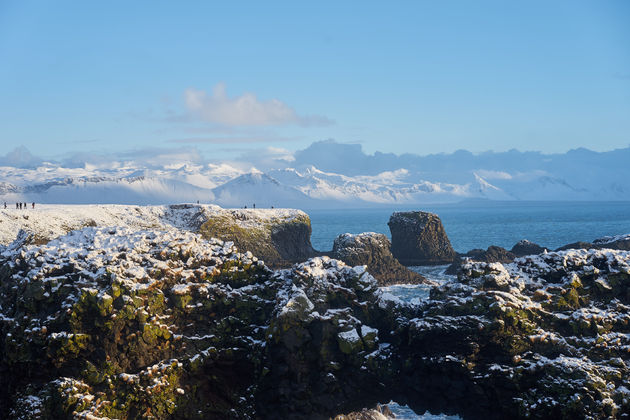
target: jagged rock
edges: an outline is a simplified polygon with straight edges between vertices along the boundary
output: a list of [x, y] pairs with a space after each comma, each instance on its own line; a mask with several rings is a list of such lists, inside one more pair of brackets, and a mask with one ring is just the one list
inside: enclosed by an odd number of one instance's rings
[[376, 408], [372, 409], [363, 409], [363, 410], [343, 415], [338, 415], [334, 417], [334, 420], [384, 420], [395, 419], [396, 417], [391, 411], [387, 405], [383, 405], [377, 404]]
[[417, 211], [412, 212], [396, 212], [392, 214], [388, 223], [392, 237], [392, 253], [404, 266], [421, 265], [444, 264], [452, 262], [456, 256], [456, 252], [454, 251], [438, 216], [432, 213]]
[[30, 418], [262, 418], [320, 419], [373, 406], [379, 401], [400, 401], [415, 411], [458, 414], [466, 418], [614, 418], [626, 418], [630, 410], [630, 336], [630, 251], [605, 249], [561, 251], [520, 258], [509, 264], [466, 261], [456, 280], [430, 289], [430, 298], [419, 304], [398, 303], [379, 290], [375, 279], [362, 267], [350, 267], [339, 261], [322, 256], [274, 273], [249, 253], [240, 253], [230, 244], [186, 232], [86, 227], [44, 245], [21, 245], [2, 250], [0, 262], [0, 417], [12, 420]]
[[513, 254], [517, 257], [522, 257], [528, 255], [535, 255], [540, 254], [548, 250], [548, 249], [530, 241], [525, 239], [523, 239], [514, 245], [510, 251]]
[[487, 250], [477, 249], [473, 249], [466, 254], [457, 258], [447, 269], [444, 273], [453, 275], [458, 273], [461, 267], [467, 260], [483, 262], [495, 262], [508, 263], [513, 261], [517, 257], [513, 253], [501, 247], [495, 246], [490, 246]]
[[423, 276], [406, 268], [395, 259], [390, 251], [391, 245], [387, 237], [382, 234], [371, 232], [356, 234], [346, 233], [338, 236], [335, 240], [333, 246], [332, 257], [343, 261], [348, 265], [353, 266], [366, 265], [368, 272], [378, 280], [379, 284], [383, 286], [395, 284], [412, 284], [425, 283], [428, 281]]
[[601, 249], [605, 248], [609, 249], [626, 250], [630, 250], [630, 234], [625, 234], [627, 235], [610, 236], [597, 239], [593, 241], [593, 245]]
[[382, 388], [373, 371], [385, 363], [388, 345], [382, 345], [379, 323], [393, 322], [378, 303], [380, 293], [374, 278], [361, 267], [347, 267], [343, 262], [324, 257], [312, 259], [289, 270], [273, 272], [249, 252], [239, 254], [231, 243], [203, 239], [200, 235], [187, 232], [135, 231], [128, 228], [85, 228], [39, 246], [16, 244], [4, 249], [0, 259], [0, 388], [0, 418], [135, 418], [150, 415], [154, 418], [278, 418], [279, 412], [289, 418], [325, 418], [340, 411], [374, 404], [369, 390]]
[[577, 242], [571, 243], [558, 248], [554, 251], [561, 251], [573, 249], [596, 249], [597, 247], [593, 245], [594, 244], [587, 242], [579, 241]]

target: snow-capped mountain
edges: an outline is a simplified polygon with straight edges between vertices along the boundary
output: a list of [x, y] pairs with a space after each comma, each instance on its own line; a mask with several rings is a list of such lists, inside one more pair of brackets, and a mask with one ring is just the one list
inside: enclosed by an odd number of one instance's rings
[[[309, 208], [331, 206], [364, 206], [398, 204], [418, 204], [456, 202], [466, 199], [519, 200], [630, 200], [630, 188], [625, 180], [630, 179], [630, 168], [626, 163], [630, 156], [630, 148], [612, 152], [598, 153], [582, 149], [558, 155], [544, 155], [534, 152], [489, 153], [476, 155], [462, 150], [451, 154], [426, 156], [382, 154], [366, 155], [356, 145], [343, 145], [332, 142], [320, 142], [294, 154], [296, 159], [279, 161], [264, 172], [256, 169], [257, 161], [205, 162], [189, 162], [179, 158], [170, 162], [162, 156], [160, 161], [121, 161], [72, 163], [46, 162], [21, 148], [0, 158], [0, 203], [30, 202], [68, 204], [162, 204], [197, 201], [225, 206], [294, 207]], [[326, 154], [335, 157], [325, 161]]]

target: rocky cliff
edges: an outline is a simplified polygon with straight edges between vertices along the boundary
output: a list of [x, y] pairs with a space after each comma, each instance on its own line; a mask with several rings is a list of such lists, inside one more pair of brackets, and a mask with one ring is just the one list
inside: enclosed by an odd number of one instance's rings
[[428, 301], [408, 305], [378, 289], [375, 279], [361, 267], [349, 267], [337, 260], [321, 256], [283, 270], [272, 271], [249, 253], [239, 253], [231, 243], [209, 240], [190, 232], [87, 227], [42, 245], [13, 244], [0, 250], [0, 413], [1, 419], [93, 418], [243, 418], [323, 419], [393, 399], [420, 412], [428, 410], [472, 418], [624, 418], [630, 412], [629, 329], [630, 321], [630, 251], [586, 250], [555, 252], [517, 259], [513, 264], [466, 262], [457, 280], [432, 289]]
[[394, 212], [388, 223], [392, 237], [392, 254], [403, 264], [407, 266], [414, 265], [421, 265], [444, 264], [452, 262], [456, 256], [440, 220], [438, 216], [432, 213], [417, 211], [412, 212]]
[[347, 233], [340, 235], [335, 239], [331, 256], [342, 261], [350, 266], [359, 266], [363, 265], [367, 266], [367, 270], [371, 275], [375, 277], [381, 286], [396, 284], [409, 284], [428, 283], [427, 279], [419, 274], [408, 269], [398, 262], [393, 256], [390, 250], [391, 244], [385, 235], [372, 232], [357, 234], [351, 234]]
[[134, 229], [153, 229], [197, 232], [208, 238], [212, 237], [234, 242], [241, 250], [253, 252], [269, 266], [288, 266], [295, 262], [304, 261], [316, 254], [310, 243], [311, 228], [309, 216], [302, 211], [290, 209], [224, 209], [214, 205], [178, 204], [165, 206], [86, 205], [37, 205], [35, 209], [19, 210], [0, 210], [0, 243], [7, 244], [14, 240], [21, 230], [30, 233], [30, 242], [38, 244], [43, 244], [68, 232], [88, 226], [124, 226]]

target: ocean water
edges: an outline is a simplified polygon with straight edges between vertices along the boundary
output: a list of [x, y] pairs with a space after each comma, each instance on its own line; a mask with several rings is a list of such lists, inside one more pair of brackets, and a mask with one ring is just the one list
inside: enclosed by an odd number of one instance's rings
[[509, 249], [522, 238], [553, 249], [575, 241], [590, 241], [603, 236], [630, 233], [630, 202], [469, 202], [459, 204], [368, 209], [318, 210], [306, 210], [311, 219], [312, 229], [312, 243], [315, 248], [322, 251], [331, 249], [336, 236], [343, 233], [358, 233], [372, 231], [390, 235], [387, 223], [392, 212], [414, 210], [430, 211], [439, 215], [455, 251], [466, 252], [475, 248], [486, 248], [491, 245], [497, 245]]

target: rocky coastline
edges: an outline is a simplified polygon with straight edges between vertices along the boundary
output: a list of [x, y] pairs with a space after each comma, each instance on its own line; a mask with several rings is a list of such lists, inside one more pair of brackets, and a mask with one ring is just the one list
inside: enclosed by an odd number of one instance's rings
[[[383, 265], [400, 268], [386, 238], [377, 234], [341, 235], [335, 243], [334, 257], [306, 255], [313, 249], [302, 248], [304, 260], [283, 268], [271, 268], [250, 250], [241, 250], [230, 240], [212, 239], [202, 226], [208, 221], [196, 216], [198, 229], [85, 226], [43, 242], [24, 229], [13, 243], [0, 246], [0, 404], [0, 418], [15, 419], [75, 418], [96, 419], [168, 418], [305, 419], [369, 419], [389, 416], [376, 404], [394, 400], [419, 412], [454, 414], [473, 419], [528, 418], [627, 418], [630, 413], [630, 340], [630, 251], [623, 249], [630, 240], [628, 235], [593, 241], [593, 247], [515, 256], [520, 248], [539, 249], [524, 241], [510, 251], [489, 249], [461, 259], [456, 280], [431, 287], [429, 298], [415, 304], [404, 303], [378, 288], [386, 280], [374, 278]], [[444, 256], [444, 241], [433, 248]], [[507, 255], [509, 262], [490, 261]]]

